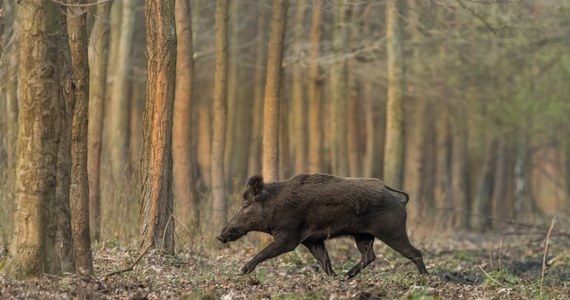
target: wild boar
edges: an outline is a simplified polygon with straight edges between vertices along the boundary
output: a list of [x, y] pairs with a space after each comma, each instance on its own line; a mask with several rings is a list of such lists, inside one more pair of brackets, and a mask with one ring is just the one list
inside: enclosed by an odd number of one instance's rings
[[345, 274], [345, 278], [351, 278], [376, 259], [373, 249], [374, 238], [377, 238], [407, 258], [413, 261], [421, 274], [427, 274], [421, 252], [410, 244], [406, 231], [406, 221], [407, 215], [405, 206], [409, 198], [406, 193], [389, 187], [377, 178], [346, 178], [323, 174], [301, 174], [284, 181], [265, 183], [260, 175], [252, 176], [248, 180], [241, 207], [221, 232], [217, 239], [223, 243], [236, 240], [252, 231], [264, 232], [273, 235], [273, 242], [242, 267], [241, 274], [250, 274], [258, 264], [266, 260], [295, 249], [299, 244], [303, 244], [317, 260], [328, 275], [335, 276], [324, 242], [327, 239], [343, 236], [352, 236], [362, 257], [360, 262], [355, 265]]

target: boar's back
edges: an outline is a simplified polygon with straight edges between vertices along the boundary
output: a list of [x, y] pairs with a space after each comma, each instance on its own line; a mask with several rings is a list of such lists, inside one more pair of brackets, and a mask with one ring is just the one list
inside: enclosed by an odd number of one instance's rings
[[311, 209], [327, 209], [342, 210], [360, 215], [371, 211], [384, 210], [396, 207], [404, 207], [402, 201], [385, 188], [385, 184], [378, 179], [372, 178], [352, 178], [340, 177], [324, 174], [300, 174], [284, 182], [280, 189], [278, 198], [284, 206]]

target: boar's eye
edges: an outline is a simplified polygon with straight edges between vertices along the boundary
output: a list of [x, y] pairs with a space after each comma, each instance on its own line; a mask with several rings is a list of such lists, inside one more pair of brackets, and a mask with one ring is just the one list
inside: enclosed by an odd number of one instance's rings
[[250, 201], [244, 201], [242, 204], [242, 208], [244, 209], [248, 207], [251, 203]]

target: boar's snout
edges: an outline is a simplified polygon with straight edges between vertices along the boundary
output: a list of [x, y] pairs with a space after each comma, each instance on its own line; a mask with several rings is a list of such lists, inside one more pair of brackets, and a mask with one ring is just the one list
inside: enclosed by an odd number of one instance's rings
[[220, 235], [216, 237], [220, 242], [225, 243], [236, 240], [246, 234], [242, 232], [241, 231], [234, 227], [227, 228], [227, 227], [222, 230], [222, 231]]

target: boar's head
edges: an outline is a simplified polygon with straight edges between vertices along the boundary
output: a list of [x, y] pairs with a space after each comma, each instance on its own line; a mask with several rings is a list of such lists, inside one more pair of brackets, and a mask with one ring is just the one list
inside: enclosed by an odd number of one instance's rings
[[215, 237], [223, 243], [237, 240], [251, 231], [262, 231], [265, 227], [264, 222], [267, 222], [267, 216], [266, 203], [265, 203], [269, 196], [267, 191], [264, 187], [263, 177], [257, 175], [251, 177], [247, 183], [247, 187], [243, 195], [243, 200], [241, 206], [226, 226], [222, 230], [219, 236]]

